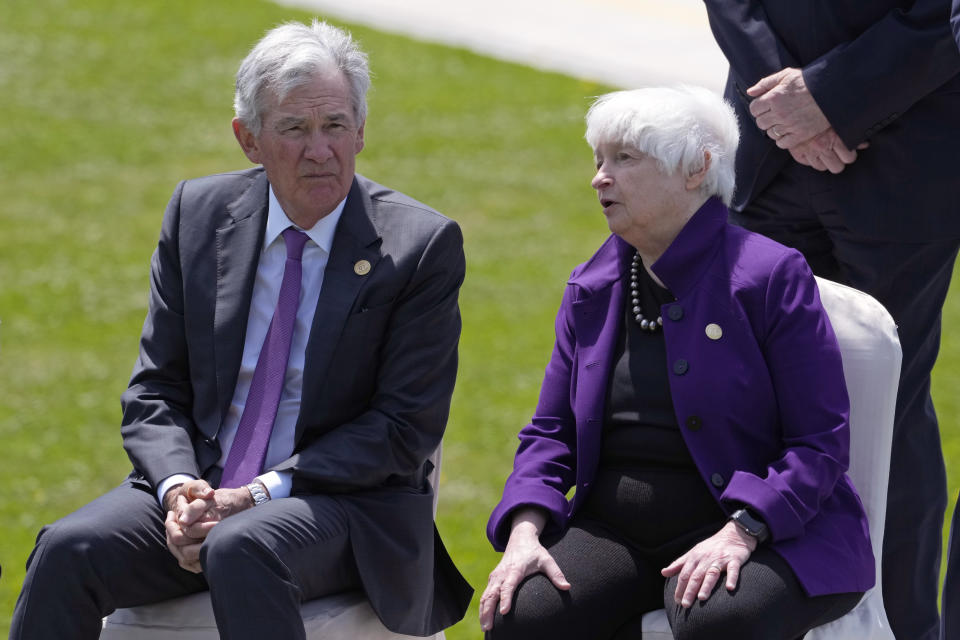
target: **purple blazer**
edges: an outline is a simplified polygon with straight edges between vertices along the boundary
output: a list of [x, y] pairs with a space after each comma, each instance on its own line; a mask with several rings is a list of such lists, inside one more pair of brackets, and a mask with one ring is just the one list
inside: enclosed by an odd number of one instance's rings
[[[809, 595], [863, 591], [874, 585], [875, 572], [866, 516], [847, 474], [849, 451], [849, 405], [837, 341], [821, 303], [815, 280], [801, 254], [762, 236], [727, 224], [727, 209], [718, 199], [710, 199], [700, 208], [652, 268], [678, 300], [661, 308], [674, 410], [684, 438], [704, 482], [727, 514], [743, 503], [763, 517], [771, 532], [770, 546], [786, 560]], [[622, 331], [624, 296], [621, 279], [626, 277], [634, 249], [617, 236], [611, 236], [591, 259], [573, 271], [556, 320], [556, 345], [546, 370], [536, 414], [519, 435], [520, 445], [501, 500], [490, 517], [486, 533], [497, 550], [506, 547], [514, 508], [533, 504], [551, 514], [547, 530], [562, 530], [587, 496], [599, 464], [606, 392], [617, 336]], [[714, 323], [723, 333], [718, 339], [710, 338], [704, 329]], [[577, 490], [570, 501], [566, 496], [573, 486]]]

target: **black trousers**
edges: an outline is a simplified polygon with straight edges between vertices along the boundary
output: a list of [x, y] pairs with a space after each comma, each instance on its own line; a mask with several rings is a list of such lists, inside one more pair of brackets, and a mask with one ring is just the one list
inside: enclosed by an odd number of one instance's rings
[[884, 604], [895, 637], [913, 640], [938, 640], [939, 620], [937, 601], [943, 519], [947, 501], [945, 469], [936, 416], [930, 394], [930, 375], [938, 353], [941, 329], [941, 310], [947, 293], [960, 241], [952, 239], [923, 242], [908, 242], [863, 237], [844, 225], [844, 212], [837, 209], [831, 196], [830, 176], [792, 163], [744, 212], [732, 214], [734, 222], [801, 251], [817, 275], [853, 286], [873, 296], [884, 305], [897, 323], [903, 357], [894, 428], [882, 563]]
[[359, 579], [350, 547], [345, 514], [336, 500], [326, 496], [294, 497], [272, 501], [229, 517], [213, 528], [201, 548], [202, 575], [182, 570], [165, 546], [164, 515], [153, 494], [128, 482], [42, 530], [28, 562], [25, 582], [15, 609], [10, 632], [10, 640], [41, 640], [98, 639], [102, 617], [116, 609], [154, 602], [209, 589], [219, 632], [223, 639], [305, 638], [300, 612], [301, 600], [359, 587]]
[[[854, 607], [862, 596], [861, 592], [808, 597], [786, 563], [771, 549], [760, 546], [743, 567], [737, 589], [728, 593], [722, 579], [708, 600], [684, 610], [673, 602], [676, 577], [664, 581], [659, 570], [688, 549], [689, 540], [665, 545], [655, 554], [641, 551], [604, 525], [588, 518], [576, 518], [566, 533], [545, 543], [571, 585], [570, 591], [558, 591], [542, 573], [530, 576], [519, 584], [511, 612], [504, 616], [497, 613], [489, 640], [635, 640], [641, 636], [641, 614], [664, 607], [676, 640], [715, 640], [726, 637], [741, 640], [799, 640], [810, 629], [840, 617]], [[717, 529], [699, 534], [702, 539]]]

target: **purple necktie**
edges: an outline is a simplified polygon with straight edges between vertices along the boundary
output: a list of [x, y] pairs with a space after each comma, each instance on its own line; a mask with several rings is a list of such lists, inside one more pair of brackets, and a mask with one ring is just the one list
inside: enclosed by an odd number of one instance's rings
[[277, 305], [256, 365], [242, 415], [226, 461], [220, 487], [225, 488], [236, 488], [249, 483], [260, 473], [277, 413], [285, 377], [301, 287], [302, 264], [301, 259], [304, 246], [309, 237], [291, 226], [282, 232], [287, 256]]

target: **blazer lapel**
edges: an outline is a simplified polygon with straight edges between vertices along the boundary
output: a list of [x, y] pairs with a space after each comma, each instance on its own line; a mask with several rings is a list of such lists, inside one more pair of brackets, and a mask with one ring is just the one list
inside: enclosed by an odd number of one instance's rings
[[617, 238], [613, 238], [594, 257], [587, 268], [570, 282], [580, 286], [580, 294], [573, 304], [574, 323], [578, 346], [577, 385], [574, 412], [578, 423], [577, 436], [577, 455], [578, 481], [594, 478], [599, 459], [606, 391], [612, 367], [612, 362], [617, 339], [623, 324], [624, 295], [622, 281], [629, 266], [632, 249]]
[[[323, 408], [317, 406], [323, 384], [331, 364], [332, 357], [361, 287], [367, 280], [375, 275], [377, 263], [381, 258], [379, 233], [375, 225], [372, 203], [367, 193], [355, 178], [334, 236], [331, 252], [325, 271], [306, 351], [306, 358], [303, 377], [301, 407], [296, 429], [296, 438], [298, 442], [304, 428], [304, 416], [316, 415]], [[361, 275], [355, 272], [355, 264], [364, 259], [372, 266], [370, 272]]]
[[242, 358], [244, 339], [259, 258], [264, 236], [267, 216], [268, 185], [265, 173], [261, 172], [246, 191], [227, 208], [231, 219], [216, 231], [217, 263], [217, 289], [214, 319], [214, 347], [218, 404], [222, 420], [226, 413], [233, 395]]
[[614, 235], [593, 257], [582, 270], [571, 279], [570, 284], [577, 287], [578, 292], [573, 304], [574, 323], [578, 348], [577, 395], [575, 411], [578, 418], [601, 419], [604, 408], [605, 391], [612, 363], [613, 353], [623, 320], [624, 296], [622, 281], [627, 274], [633, 252], [632, 248]]

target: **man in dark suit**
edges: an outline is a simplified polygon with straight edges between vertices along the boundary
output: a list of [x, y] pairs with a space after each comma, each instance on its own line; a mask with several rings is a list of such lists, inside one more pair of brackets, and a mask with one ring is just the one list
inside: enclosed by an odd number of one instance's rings
[[941, 308], [947, 292], [960, 237], [960, 190], [952, 151], [960, 142], [960, 54], [952, 41], [948, 20], [949, 0], [880, 0], [873, 2], [825, 0], [705, 0], [711, 27], [731, 66], [725, 94], [737, 111], [743, 133], [736, 164], [737, 186], [732, 215], [738, 223], [802, 251], [816, 274], [861, 288], [883, 302], [898, 324], [903, 360], [894, 431], [882, 569], [884, 603], [897, 638], [932, 640], [938, 638], [937, 587], [946, 487], [938, 427], [930, 395], [930, 375], [939, 347]]
[[246, 156], [260, 168], [182, 182], [168, 205], [152, 267], [149, 309], [131, 382], [123, 397], [123, 442], [135, 469], [123, 485], [41, 531], [31, 559], [9, 636], [16, 639], [97, 638], [101, 617], [116, 609], [209, 589], [221, 638], [304, 638], [300, 600], [362, 587], [378, 615], [390, 630], [419, 636], [434, 633], [462, 618], [472, 592], [448, 557], [433, 526], [428, 458], [441, 442], [454, 385], [460, 327], [458, 291], [464, 275], [462, 236], [456, 224], [424, 205], [355, 174], [355, 155], [362, 149], [369, 75], [365, 56], [345, 32], [315, 20], [312, 26], [293, 23], [274, 28], [255, 46], [238, 71], [233, 130]]

